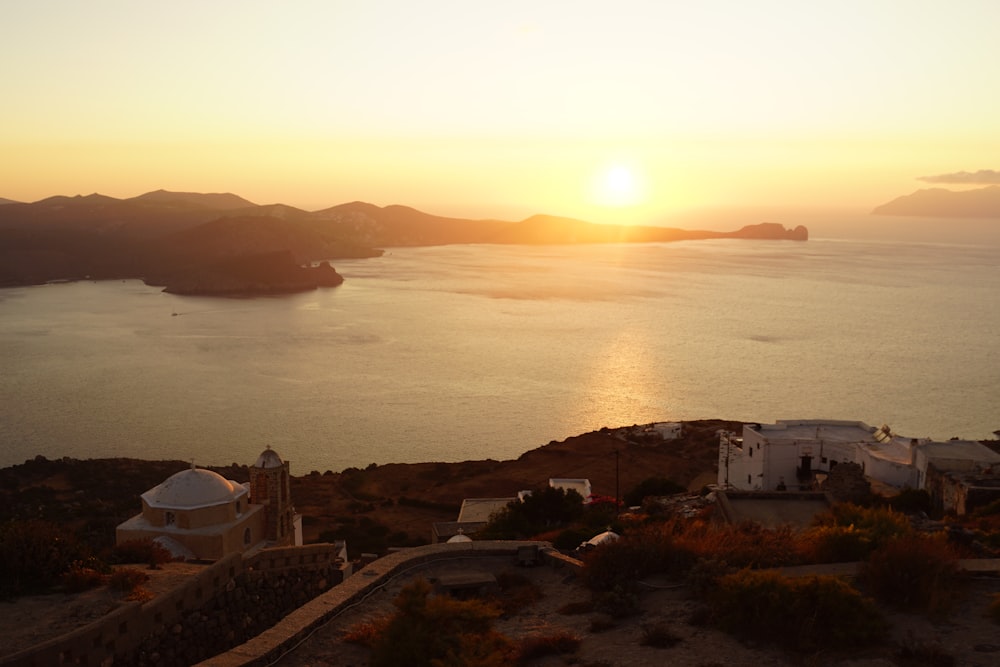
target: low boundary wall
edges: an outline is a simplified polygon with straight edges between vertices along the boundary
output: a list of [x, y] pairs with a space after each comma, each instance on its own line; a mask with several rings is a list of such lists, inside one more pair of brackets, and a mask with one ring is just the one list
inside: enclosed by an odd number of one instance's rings
[[[46, 667], [73, 665], [142, 664], [137, 655], [143, 645], [151, 645], [169, 633], [182, 637], [186, 626], [203, 621], [202, 612], [209, 603], [240, 598], [241, 582], [256, 580], [273, 580], [291, 572], [313, 572], [324, 586], [320, 592], [338, 583], [343, 577], [343, 564], [337, 559], [341, 548], [332, 544], [318, 544], [299, 547], [285, 547], [262, 550], [244, 558], [242, 554], [233, 554], [214, 563], [195, 575], [186, 583], [145, 603], [133, 602], [123, 604], [107, 615], [81, 628], [23, 651], [0, 658], [0, 665], [16, 667]], [[217, 641], [224, 641], [231, 630], [220, 625], [215, 628]], [[310, 591], [294, 591], [299, 596]]]
[[319, 596], [292, 612], [279, 623], [238, 647], [199, 663], [197, 667], [257, 667], [270, 664], [307, 637], [311, 632], [348, 608], [384, 586], [397, 576], [409, 570], [431, 562], [460, 558], [508, 556], [517, 560], [520, 547], [537, 547], [539, 561], [558, 567], [579, 567], [579, 561], [561, 555], [547, 543], [518, 541], [473, 541], [460, 543], [431, 545], [403, 550], [390, 554], [371, 563], [346, 580], [342, 584]]

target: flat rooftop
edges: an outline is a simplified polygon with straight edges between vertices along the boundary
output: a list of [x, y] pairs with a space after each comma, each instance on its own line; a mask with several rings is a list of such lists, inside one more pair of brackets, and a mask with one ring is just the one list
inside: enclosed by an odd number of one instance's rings
[[734, 524], [746, 521], [753, 521], [766, 528], [774, 529], [780, 526], [790, 525], [794, 528], [805, 528], [810, 526], [814, 517], [818, 514], [829, 509], [830, 503], [824, 494], [817, 493], [753, 492], [741, 492], [727, 491], [719, 493], [723, 513], [728, 522]]

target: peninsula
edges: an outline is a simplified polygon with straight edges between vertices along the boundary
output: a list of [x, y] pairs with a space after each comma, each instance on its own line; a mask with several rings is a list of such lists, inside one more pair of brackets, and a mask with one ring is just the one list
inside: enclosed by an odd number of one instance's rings
[[750, 224], [733, 231], [690, 230], [652, 226], [603, 225], [570, 218], [537, 215], [518, 222], [441, 217], [399, 205], [381, 207], [358, 201], [311, 212], [280, 204], [258, 205], [234, 194], [170, 192], [161, 190], [123, 200], [97, 194], [69, 197], [57, 196], [30, 203], [0, 203], [0, 286], [29, 285], [57, 281], [139, 278], [178, 294], [246, 295], [306, 290], [340, 284], [342, 279], [331, 266], [311, 266], [320, 261], [381, 256], [383, 248], [456, 244], [526, 244], [637, 243], [708, 239], [808, 240], [808, 231], [803, 225], [790, 230], [777, 223]]

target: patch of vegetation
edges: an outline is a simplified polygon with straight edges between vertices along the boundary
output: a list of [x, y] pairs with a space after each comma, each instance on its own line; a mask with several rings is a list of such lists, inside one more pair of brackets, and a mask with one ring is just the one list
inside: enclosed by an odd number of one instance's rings
[[868, 561], [862, 565], [858, 579], [870, 593], [880, 600], [905, 611], [920, 611], [930, 613], [945, 612], [953, 602], [958, 574], [958, 558], [954, 550], [942, 536], [929, 536], [913, 534], [903, 536], [887, 541], [872, 553]]
[[434, 511], [457, 515], [462, 506], [452, 503], [445, 503], [401, 496], [397, 500], [397, 505], [426, 509]]
[[412, 538], [402, 531], [390, 532], [390, 528], [367, 516], [353, 517], [338, 517], [338, 526], [321, 532], [318, 537], [319, 542], [334, 542], [342, 540], [346, 542], [349, 557], [353, 559], [358, 558], [363, 553], [385, 554], [390, 547], [404, 547], [417, 546], [426, 542]]
[[712, 621], [719, 627], [741, 638], [767, 642], [798, 651], [809, 652], [832, 646], [849, 649], [871, 645], [881, 641], [887, 636], [888, 625], [874, 603], [843, 581], [833, 577], [818, 576], [787, 578], [772, 571], [743, 571], [723, 577], [710, 599]]
[[104, 585], [108, 567], [101, 564], [75, 560], [61, 577], [61, 585], [64, 591], [69, 594], [78, 593]]
[[376, 623], [371, 627], [353, 629], [349, 635], [356, 640], [368, 636], [372, 653], [371, 666], [376, 667], [393, 667], [403, 664], [415, 667], [430, 667], [434, 665], [475, 665], [483, 667], [503, 667], [516, 659], [517, 649], [509, 639], [492, 630], [492, 622], [500, 614], [496, 608], [477, 600], [458, 600], [443, 595], [431, 596], [431, 586], [426, 580], [418, 580], [403, 588], [392, 603], [397, 608], [393, 615]]
[[518, 649], [518, 657], [520, 661], [527, 661], [551, 655], [563, 655], [575, 653], [581, 642], [580, 638], [567, 632], [558, 632], [550, 635], [532, 636], [524, 637], [520, 642]]
[[676, 635], [672, 630], [669, 625], [663, 622], [647, 624], [642, 625], [642, 636], [640, 640], [640, 645], [658, 648], [668, 648], [673, 646], [680, 642], [681, 638]]
[[160, 544], [149, 538], [144, 539], [128, 540], [114, 546], [111, 551], [108, 559], [111, 564], [126, 564], [145, 563], [154, 569], [161, 565], [173, 560], [171, 553]]
[[799, 536], [799, 551], [805, 562], [816, 563], [854, 562], [866, 559], [873, 550], [873, 543], [870, 533], [853, 525], [825, 525], [813, 527]]
[[523, 574], [510, 570], [505, 570], [496, 575], [497, 582], [500, 594], [485, 599], [497, 607], [500, 611], [502, 616], [507, 617], [534, 604], [544, 596], [540, 587]]
[[992, 620], [998, 624], [1000, 624], [1000, 594], [995, 594], [987, 610], [987, 614]]
[[595, 593], [594, 598], [594, 609], [612, 618], [619, 619], [638, 615], [641, 611], [639, 604], [639, 597], [634, 583], [622, 583], [607, 591]]
[[667, 478], [654, 476], [646, 479], [641, 482], [624, 495], [623, 501], [626, 506], [636, 506], [641, 505], [644, 499], [649, 496], [666, 496], [685, 492], [686, 488], [679, 484]]
[[23, 595], [45, 592], [55, 587], [74, 562], [86, 560], [89, 556], [88, 549], [77, 541], [73, 534], [50, 522], [39, 520], [13, 520], [0, 525], [0, 599], [14, 598]]
[[589, 632], [595, 634], [610, 630], [616, 627], [614, 619], [609, 616], [604, 614], [600, 614], [592, 618], [589, 625]]
[[580, 519], [584, 513], [583, 499], [576, 491], [550, 487], [535, 490], [521, 501], [515, 500], [494, 514], [486, 525], [478, 534], [481, 539], [527, 539], [546, 531], [565, 527]]
[[955, 657], [947, 652], [940, 644], [919, 642], [911, 636], [903, 645], [898, 654], [900, 664], [904, 667], [952, 667], [956, 664]]
[[566, 603], [556, 611], [563, 615], [575, 615], [591, 613], [594, 608], [593, 600], [586, 600], [580, 601]]
[[821, 527], [837, 526], [842, 527], [851, 527], [865, 535], [873, 550], [890, 540], [914, 532], [909, 519], [903, 514], [887, 507], [876, 507], [868, 508], [848, 503], [838, 503], [829, 510], [816, 516], [813, 522], [814, 526]]
[[695, 560], [694, 555], [678, 546], [671, 524], [653, 524], [640, 527], [616, 540], [601, 545], [584, 555], [584, 565], [581, 575], [586, 586], [597, 591], [610, 591], [617, 587], [628, 586], [650, 574], [657, 573], [674, 573], [686, 570]]
[[907, 487], [895, 496], [888, 499], [888, 506], [896, 512], [911, 513], [923, 512], [929, 514], [933, 512], [933, 506], [930, 495], [926, 490]]

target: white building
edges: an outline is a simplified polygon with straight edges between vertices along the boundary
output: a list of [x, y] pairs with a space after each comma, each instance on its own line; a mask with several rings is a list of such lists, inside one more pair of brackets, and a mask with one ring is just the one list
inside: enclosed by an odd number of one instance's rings
[[583, 478], [549, 478], [549, 487], [561, 489], [565, 492], [571, 490], [576, 491], [583, 499], [584, 504], [591, 503], [592, 488], [589, 479]]
[[718, 484], [724, 488], [765, 491], [808, 486], [816, 473], [825, 473], [840, 463], [857, 462], [868, 477], [894, 487], [924, 488], [928, 465], [934, 464], [939, 470], [958, 466], [963, 470], [982, 465], [990, 466], [1000, 463], [1000, 455], [977, 442], [969, 441], [932, 442], [928, 440], [896, 436], [886, 425], [876, 429], [858, 421], [814, 420], [780, 420], [773, 424], [744, 424], [742, 436], [726, 431], [720, 432]]

